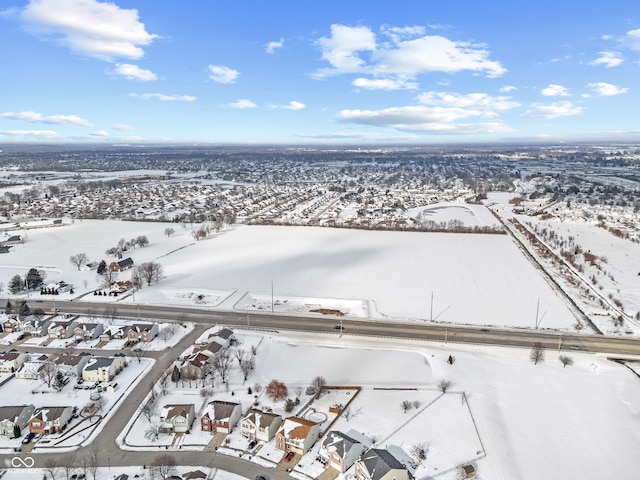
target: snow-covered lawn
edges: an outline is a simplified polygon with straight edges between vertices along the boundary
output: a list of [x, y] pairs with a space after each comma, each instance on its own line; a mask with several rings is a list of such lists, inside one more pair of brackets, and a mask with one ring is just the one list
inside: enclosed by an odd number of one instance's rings
[[[534, 327], [538, 300], [544, 328], [572, 329], [576, 321], [564, 303], [506, 235], [494, 235], [369, 231], [308, 227], [235, 226], [196, 243], [188, 230], [179, 229], [169, 238], [162, 233], [168, 224], [104, 221], [85, 221], [62, 227], [29, 232], [25, 242], [0, 259], [0, 276], [6, 284], [15, 273], [24, 274], [32, 265], [47, 272], [47, 283], [62, 280], [74, 284], [74, 294], [41, 297], [48, 300], [78, 298], [82, 301], [130, 302], [200, 306], [225, 310], [258, 311], [272, 310], [282, 313], [307, 313], [316, 308], [334, 310], [356, 317], [393, 318], [497, 326]], [[133, 295], [114, 297], [96, 296], [91, 293], [98, 285], [95, 272], [78, 271], [69, 261], [70, 255], [85, 251], [90, 260], [114, 260], [103, 253], [121, 239], [147, 234], [151, 245], [128, 252], [136, 265], [153, 259], [163, 264], [165, 276], [159, 284], [144, 288]], [[128, 279], [131, 272], [122, 272], [121, 279]], [[40, 298], [39, 294], [31, 294], [31, 301]], [[458, 211], [460, 207], [438, 207]]]
[[[324, 431], [335, 417], [328, 411], [330, 406], [354, 400], [331, 427], [362, 440], [365, 445], [388, 449], [411, 470], [417, 479], [439, 478], [453, 480], [460, 464], [474, 464], [483, 478], [539, 478], [563, 480], [569, 478], [634, 478], [636, 452], [640, 445], [640, 381], [628, 368], [590, 354], [570, 353], [573, 364], [563, 367], [556, 351], [545, 351], [544, 361], [535, 365], [530, 361], [528, 350], [404, 342], [384, 339], [358, 339], [347, 336], [267, 335], [237, 331], [238, 347], [247, 350], [256, 347], [256, 368], [245, 383], [237, 366], [233, 371], [228, 389], [217, 384], [210, 399], [241, 402], [245, 411], [255, 402], [262, 408], [284, 416], [295, 414], [320, 422]], [[324, 376], [330, 386], [354, 386], [362, 389], [328, 390], [317, 401], [302, 392], [300, 405], [290, 413], [284, 411], [284, 401], [272, 401], [262, 390], [271, 379], [286, 383], [291, 399], [317, 375]], [[253, 461], [272, 468], [283, 456], [271, 442], [252, 452], [247, 451], [248, 440], [242, 438], [237, 427], [219, 452], [234, 455], [251, 455]], [[127, 435], [127, 444], [143, 448], [171, 445], [175, 437], [165, 434], [157, 443], [144, 439], [146, 420], [139, 418]], [[171, 384], [170, 394], [160, 399], [160, 404], [189, 403], [201, 404], [200, 385], [188, 388]], [[323, 466], [315, 459], [320, 446], [319, 441], [300, 462], [292, 474], [299, 478], [319, 475]], [[212, 437], [201, 430], [197, 418], [191, 433], [179, 439], [173, 448], [202, 449]], [[415, 455], [414, 446], [425, 448], [426, 459], [419, 462]], [[442, 379], [452, 383], [443, 395], [439, 385]], [[405, 400], [411, 404], [407, 411], [401, 407]], [[256, 384], [263, 386], [256, 398]], [[453, 365], [447, 362], [449, 355], [453, 355]]]

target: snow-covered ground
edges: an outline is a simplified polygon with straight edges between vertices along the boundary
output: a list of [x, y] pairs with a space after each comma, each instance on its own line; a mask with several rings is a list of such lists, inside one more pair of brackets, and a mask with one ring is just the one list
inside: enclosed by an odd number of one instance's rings
[[[5, 282], [3, 293], [7, 294], [6, 282], [17, 273], [23, 275], [32, 265], [45, 271], [49, 282], [61, 280], [74, 284], [74, 293], [46, 299], [81, 297], [82, 301], [112, 301], [199, 306], [227, 310], [305, 313], [318, 308], [335, 310], [354, 317], [387, 318], [533, 328], [539, 301], [542, 328], [572, 329], [576, 321], [567, 307], [506, 235], [493, 235], [370, 231], [307, 227], [236, 226], [195, 243], [189, 230], [175, 225], [177, 232], [169, 238], [162, 233], [168, 224], [104, 221], [82, 221], [63, 227], [28, 232], [25, 242], [0, 258], [0, 276]], [[128, 252], [136, 264], [155, 259], [163, 265], [165, 276], [159, 284], [144, 288], [133, 295], [117, 297], [94, 296], [90, 292], [98, 286], [95, 272], [78, 271], [68, 260], [71, 255], [84, 251], [91, 260], [113, 260], [103, 253], [123, 238], [129, 238], [147, 234], [151, 245]], [[441, 206], [437, 214], [443, 218], [448, 209], [450, 218], [468, 217], [468, 208]], [[483, 216], [478, 213], [483, 207], [475, 206], [474, 221]], [[127, 279], [131, 273], [123, 272], [120, 278]]]
[[[635, 479], [636, 451], [640, 446], [640, 382], [628, 368], [590, 354], [570, 353], [573, 363], [563, 368], [556, 351], [546, 351], [543, 362], [533, 365], [526, 349], [493, 348], [376, 339], [366, 340], [348, 337], [307, 335], [273, 336], [248, 331], [236, 333], [240, 348], [248, 350], [256, 346], [256, 368], [245, 384], [237, 367], [233, 371], [228, 389], [221, 385], [214, 386], [210, 399], [240, 401], [245, 409], [256, 400], [248, 388], [266, 384], [274, 378], [284, 382], [293, 398], [298, 387], [305, 389], [314, 376], [324, 376], [330, 386], [350, 385], [361, 390], [329, 390], [317, 401], [302, 393], [300, 405], [292, 412], [322, 422], [323, 430], [333, 418], [327, 408], [337, 403], [345, 404], [353, 397], [348, 409], [331, 427], [360, 439], [368, 446], [387, 448], [409, 468], [417, 479], [439, 478], [453, 480], [459, 464], [474, 464], [482, 478], [542, 478], [550, 480], [573, 478], [598, 478]], [[127, 429], [125, 449], [154, 448], [173, 443], [174, 436], [162, 435], [156, 443], [144, 438], [146, 420], [139, 417], [134, 428]], [[202, 403], [201, 386], [172, 385], [166, 396], [161, 396], [158, 405], [177, 403]], [[323, 469], [316, 459], [319, 443], [298, 464], [292, 475], [300, 479], [318, 475]], [[197, 419], [191, 433], [181, 438], [172, 448], [203, 449], [211, 437], [200, 431]], [[272, 468], [283, 456], [271, 443], [251, 453], [252, 461]], [[220, 452], [231, 455], [247, 454], [247, 442], [236, 429]], [[260, 407], [285, 415], [284, 402], [270, 400], [261, 389], [257, 399]], [[418, 445], [425, 448], [426, 460], [416, 461], [413, 449]], [[452, 383], [444, 395], [439, 389], [441, 379]], [[407, 412], [400, 407], [405, 400], [412, 404]], [[450, 354], [454, 357], [453, 365], [446, 362]]]

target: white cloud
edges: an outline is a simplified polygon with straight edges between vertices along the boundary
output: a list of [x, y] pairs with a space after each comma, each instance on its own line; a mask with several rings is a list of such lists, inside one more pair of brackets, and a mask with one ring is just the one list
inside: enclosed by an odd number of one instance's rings
[[124, 58], [139, 59], [145, 54], [142, 47], [150, 44], [157, 36], [147, 32], [144, 24], [139, 21], [138, 12], [134, 9], [124, 9], [111, 2], [100, 2], [96, 0], [30, 0], [19, 16], [26, 24], [29, 31], [36, 35], [52, 40], [65, 46], [76, 52], [90, 57], [111, 61], [116, 58]]
[[371, 90], [399, 90], [403, 89], [410, 90], [416, 90], [419, 86], [417, 83], [408, 81], [404, 79], [381, 78], [377, 79], [369, 79], [360, 77], [355, 79], [352, 83], [355, 87]]
[[272, 54], [278, 49], [282, 48], [284, 44], [284, 39], [282, 38], [281, 37], [279, 41], [272, 41], [266, 44], [265, 49], [266, 53], [271, 54]]
[[376, 133], [366, 132], [332, 132], [324, 133], [295, 133], [294, 135], [302, 138], [325, 139], [345, 139], [368, 140], [414, 140], [420, 137], [416, 135], [384, 135]]
[[629, 48], [635, 50], [640, 50], [640, 29], [633, 29], [635, 30], [628, 31], [623, 39], [623, 43]]
[[382, 26], [381, 31], [395, 42], [397, 42], [411, 38], [415, 38], [424, 35], [426, 32], [426, 27], [417, 25], [415, 26], [398, 27], [388, 26]]
[[239, 75], [238, 71], [231, 68], [225, 66], [215, 65], [208, 65], [209, 73], [209, 78], [214, 81], [218, 83], [229, 84], [234, 83]]
[[157, 80], [157, 75], [151, 71], [142, 69], [136, 65], [130, 64], [116, 64], [114, 68], [114, 73], [118, 75], [122, 76], [130, 80], [145, 81], [153, 81]]
[[119, 124], [114, 126], [113, 125], [113, 129], [120, 131], [131, 131], [135, 130], [135, 127], [129, 125], [123, 124]]
[[53, 139], [58, 137], [58, 134], [56, 132], [48, 130], [0, 130], [0, 135], [12, 137], [24, 137], [44, 139]]
[[[332, 67], [319, 70], [314, 74], [315, 78], [325, 78], [329, 76], [350, 73], [364, 73], [373, 75], [377, 78], [392, 77], [412, 78], [421, 73], [432, 72], [454, 73], [466, 70], [485, 73], [489, 77], [497, 77], [505, 73], [506, 69], [498, 62], [489, 60], [489, 51], [481, 44], [454, 41], [440, 35], [424, 35], [419, 27], [384, 27], [383, 33], [390, 36], [391, 41], [378, 44], [374, 33], [367, 27], [361, 26], [355, 27], [333, 24], [331, 28], [331, 37], [321, 37], [317, 43], [322, 52], [322, 58], [328, 61]], [[417, 35], [423, 35], [416, 38], [411, 38]], [[365, 59], [364, 53], [368, 54]]]
[[139, 98], [144, 99], [142, 100], [157, 99], [163, 101], [180, 101], [191, 102], [196, 100], [196, 96], [184, 95], [169, 95], [158, 93], [145, 93], [141, 94], [131, 93], [129, 95], [130, 97]]
[[620, 53], [612, 51], [603, 51], [598, 53], [599, 57], [594, 60], [590, 62], [590, 65], [602, 65], [608, 68], [616, 67], [625, 62]]
[[109, 137], [110, 135], [109, 133], [103, 130], [99, 130], [101, 131], [97, 131], [90, 134], [90, 136], [94, 137], [103, 138]]
[[304, 103], [296, 101], [292, 101], [288, 104], [281, 107], [282, 109], [293, 110], [300, 110], [306, 108], [306, 106]]
[[339, 113], [337, 118], [342, 121], [359, 124], [383, 127], [390, 127], [398, 130], [414, 132], [450, 134], [481, 133], [488, 133], [510, 131], [508, 127], [498, 122], [493, 122], [469, 124], [458, 124], [452, 122], [472, 116], [485, 116], [486, 111], [461, 108], [455, 108], [416, 106], [405, 106], [403, 107], [393, 107], [380, 110], [344, 110]]
[[421, 104], [437, 106], [460, 108], [481, 108], [485, 110], [485, 116], [493, 116], [490, 112], [508, 110], [521, 106], [518, 102], [512, 101], [510, 96], [491, 96], [485, 93], [476, 93], [464, 94], [445, 92], [441, 92], [429, 91], [418, 96], [418, 100]]
[[332, 65], [333, 69], [324, 69], [316, 75], [322, 77], [333, 74], [350, 73], [365, 71], [365, 61], [356, 54], [359, 52], [370, 51], [374, 51], [376, 47], [375, 34], [367, 27], [352, 27], [336, 24], [331, 25], [331, 37], [321, 37], [317, 42], [322, 52], [322, 58], [326, 60]]
[[627, 92], [629, 88], [620, 87], [613, 84], [608, 83], [604, 82], [597, 82], [595, 83], [589, 83], [588, 86], [597, 94], [603, 96], [613, 96], [623, 94]]
[[239, 109], [243, 109], [256, 108], [257, 106], [255, 103], [247, 99], [240, 99], [235, 102], [229, 103], [228, 106], [232, 108]]
[[567, 116], [573, 116], [582, 114], [584, 110], [582, 107], [574, 105], [571, 101], [564, 101], [546, 105], [540, 104], [532, 104], [532, 108], [525, 112], [521, 117], [534, 118], [543, 118], [550, 119]]
[[87, 120], [74, 115], [59, 115], [45, 116], [38, 112], [26, 111], [24, 112], [7, 112], [0, 114], [0, 117], [29, 122], [34, 123], [40, 123], [61, 125], [65, 124], [72, 125], [76, 125], [86, 127], [92, 127], [93, 125]]
[[566, 96], [571, 96], [567, 88], [561, 85], [555, 84], [549, 84], [548, 86], [541, 90], [541, 95], [551, 97]]
[[502, 87], [501, 87], [499, 91], [502, 93], [509, 93], [517, 90], [517, 87], [510, 85], [506, 85]]

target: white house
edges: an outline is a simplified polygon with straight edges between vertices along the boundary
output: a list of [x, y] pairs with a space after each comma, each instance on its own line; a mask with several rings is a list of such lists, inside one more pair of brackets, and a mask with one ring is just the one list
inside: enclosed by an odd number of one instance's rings
[[282, 422], [282, 417], [279, 415], [263, 412], [256, 409], [250, 409], [241, 421], [241, 435], [251, 440], [256, 440], [266, 442], [271, 441], [275, 436]]

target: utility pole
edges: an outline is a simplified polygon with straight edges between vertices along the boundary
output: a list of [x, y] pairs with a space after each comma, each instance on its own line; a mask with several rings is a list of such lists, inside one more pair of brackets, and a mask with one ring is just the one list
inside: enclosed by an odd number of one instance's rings
[[539, 308], [540, 299], [538, 297], [536, 311], [535, 326], [536, 330], [538, 328], [538, 324]]
[[274, 291], [273, 280], [271, 283], [271, 313], [274, 313]]
[[433, 290], [431, 293], [430, 311], [430, 320], [432, 323], [433, 319]]

